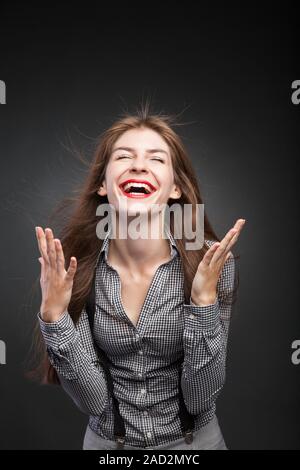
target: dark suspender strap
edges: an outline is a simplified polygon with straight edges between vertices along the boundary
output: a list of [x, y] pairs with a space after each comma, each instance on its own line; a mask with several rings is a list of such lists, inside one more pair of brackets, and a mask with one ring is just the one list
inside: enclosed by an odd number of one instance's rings
[[112, 397], [113, 410], [114, 416], [114, 434], [118, 449], [124, 446], [126, 432], [124, 422], [119, 410], [119, 404], [114, 394], [113, 386], [113, 382], [110, 371], [109, 366], [109, 360], [106, 355], [104, 351], [97, 345], [94, 339], [93, 331], [95, 310], [95, 272], [94, 274], [91, 289], [88, 296], [86, 303], [86, 310], [88, 317], [89, 323], [94, 344], [100, 362], [104, 370], [106, 378], [107, 384], [108, 389]]
[[182, 430], [185, 440], [186, 443], [188, 444], [192, 443], [193, 439], [194, 419], [193, 415], [190, 414], [187, 409], [184, 401], [182, 389], [181, 384], [182, 368], [182, 364], [180, 364], [179, 367], [179, 414], [181, 425]]

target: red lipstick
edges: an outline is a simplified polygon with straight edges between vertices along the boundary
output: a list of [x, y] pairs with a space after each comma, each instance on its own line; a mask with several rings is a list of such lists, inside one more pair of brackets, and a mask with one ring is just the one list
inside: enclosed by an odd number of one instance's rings
[[[146, 180], [130, 179], [128, 179], [120, 184], [119, 186], [122, 192], [126, 197], [133, 198], [146, 198], [152, 195], [157, 189], [153, 184]], [[150, 189], [152, 191], [148, 193], [138, 192], [132, 193], [134, 192], [125, 192], [124, 187], [128, 184], [132, 184], [134, 187], [134, 183], [138, 183], [147, 185]]]

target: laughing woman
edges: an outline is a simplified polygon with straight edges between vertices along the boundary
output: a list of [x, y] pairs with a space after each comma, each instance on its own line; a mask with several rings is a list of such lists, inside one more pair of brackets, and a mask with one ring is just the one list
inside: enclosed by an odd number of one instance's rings
[[[196, 250], [186, 249], [185, 229], [181, 238], [174, 237], [174, 219], [159, 237], [130, 237], [129, 230], [126, 237], [112, 236], [112, 224], [108, 223], [106, 235], [100, 239], [96, 225], [105, 218], [96, 214], [102, 203], [114, 207], [118, 228], [120, 224], [121, 207], [127, 207], [129, 225], [136, 202], [148, 216], [154, 204], [192, 206], [192, 221], [195, 225], [197, 204], [203, 204], [194, 170], [179, 135], [174, 131], [170, 118], [143, 110], [135, 115], [124, 115], [102, 134], [76, 208], [58, 240], [50, 228], [35, 227], [40, 254], [42, 303], [38, 315], [40, 338], [44, 347], [44, 358], [42, 362], [43, 383], [58, 383], [89, 418], [83, 442], [83, 449], [227, 449], [216, 415], [216, 400], [224, 384], [228, 333], [236, 281], [235, 257], [231, 251], [246, 220], [240, 218], [220, 241], [215, 234], [204, 211], [204, 243]], [[158, 210], [152, 217], [150, 223], [159, 222], [165, 227], [164, 213]]]

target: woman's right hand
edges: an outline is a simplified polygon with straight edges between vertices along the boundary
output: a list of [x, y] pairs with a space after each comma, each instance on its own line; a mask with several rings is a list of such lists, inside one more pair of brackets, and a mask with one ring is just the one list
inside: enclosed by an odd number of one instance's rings
[[59, 239], [54, 239], [52, 230], [49, 228], [45, 228], [45, 234], [41, 227], [36, 227], [36, 234], [40, 252], [42, 256], [38, 259], [41, 264], [41, 273], [40, 282], [42, 294], [42, 301], [40, 309], [40, 313], [43, 320], [47, 322], [54, 322], [59, 320], [68, 307], [71, 299], [74, 278], [77, 267], [77, 261], [75, 257], [71, 257], [69, 266], [67, 272], [65, 269], [65, 259], [61, 243]]

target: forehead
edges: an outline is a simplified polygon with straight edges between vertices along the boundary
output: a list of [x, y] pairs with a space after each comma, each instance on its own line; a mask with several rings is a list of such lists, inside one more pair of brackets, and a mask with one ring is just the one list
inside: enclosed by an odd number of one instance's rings
[[117, 140], [114, 144], [112, 151], [116, 148], [122, 146], [131, 147], [137, 150], [137, 151], [158, 148], [165, 150], [169, 155], [169, 149], [168, 145], [164, 139], [155, 131], [151, 129], [145, 128], [147, 129], [135, 129], [129, 130], [122, 134]]

